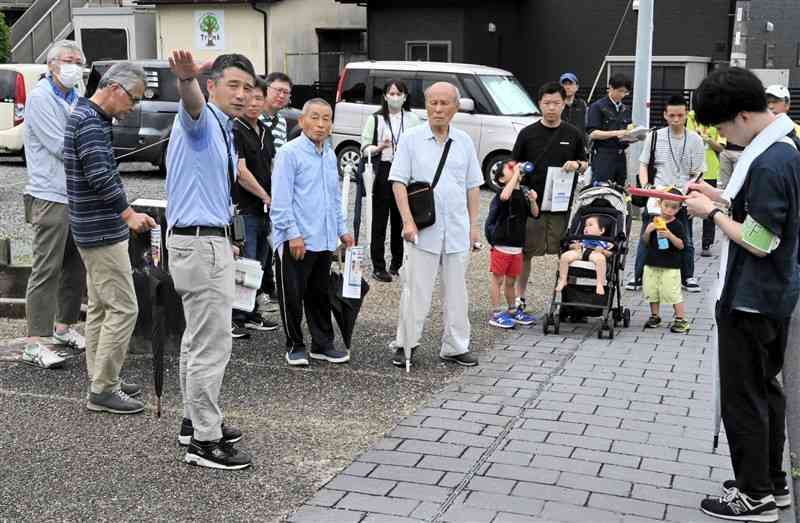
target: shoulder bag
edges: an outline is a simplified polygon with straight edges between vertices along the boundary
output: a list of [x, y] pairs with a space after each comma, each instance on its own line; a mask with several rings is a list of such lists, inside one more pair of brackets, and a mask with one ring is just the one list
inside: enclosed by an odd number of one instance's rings
[[452, 139], [450, 138], [446, 143], [436, 171], [435, 176], [431, 184], [424, 182], [411, 182], [407, 187], [408, 204], [417, 229], [421, 230], [434, 224], [436, 219], [434, 193], [434, 189], [438, 182], [451, 147]]

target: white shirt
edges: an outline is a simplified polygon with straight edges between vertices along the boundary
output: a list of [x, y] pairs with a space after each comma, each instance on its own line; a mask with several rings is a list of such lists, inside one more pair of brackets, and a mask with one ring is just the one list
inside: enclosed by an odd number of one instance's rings
[[[432, 254], [464, 252], [470, 250], [469, 231], [469, 218], [467, 200], [468, 191], [479, 186], [484, 182], [473, 141], [467, 133], [450, 125], [448, 138], [453, 139], [448, 156], [438, 183], [434, 190], [436, 222], [428, 228], [419, 231], [417, 247]], [[446, 142], [440, 144], [436, 140], [429, 124], [425, 123], [405, 132], [394, 157], [388, 181], [396, 181], [407, 185], [413, 181], [432, 182]]]

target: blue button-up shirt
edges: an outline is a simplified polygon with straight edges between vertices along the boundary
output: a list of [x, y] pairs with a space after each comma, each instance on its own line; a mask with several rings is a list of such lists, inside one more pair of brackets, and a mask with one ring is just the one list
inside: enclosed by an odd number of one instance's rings
[[[231, 204], [227, 146], [232, 157], [233, 165], [238, 164], [232, 129], [232, 119], [210, 102], [195, 121], [180, 102], [171, 133], [167, 154], [167, 169], [166, 190], [168, 202], [167, 207], [168, 227], [203, 226], [223, 227], [231, 223]], [[221, 124], [227, 135], [227, 142], [220, 129]]]
[[[481, 171], [473, 141], [467, 133], [450, 125], [449, 136], [453, 141], [440, 178], [434, 190], [436, 221], [429, 227], [419, 231], [417, 247], [433, 254], [463, 252], [470, 249], [469, 234], [470, 227], [466, 192], [481, 185], [483, 180]], [[418, 181], [432, 183], [438, 165], [445, 146], [437, 142], [428, 123], [416, 127], [405, 132], [395, 154], [388, 180], [405, 184]]]
[[318, 151], [314, 143], [303, 133], [280, 148], [277, 155], [272, 180], [272, 203], [270, 212], [274, 249], [279, 250], [284, 242], [300, 237], [304, 239], [306, 249], [313, 252], [332, 251], [336, 248], [338, 238], [347, 232], [344, 216], [341, 209], [341, 196], [336, 156], [327, 140], [322, 151]]

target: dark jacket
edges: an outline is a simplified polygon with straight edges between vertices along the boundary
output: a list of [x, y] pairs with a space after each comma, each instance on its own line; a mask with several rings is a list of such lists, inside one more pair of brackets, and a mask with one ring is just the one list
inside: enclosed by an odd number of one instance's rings
[[530, 203], [524, 191], [517, 189], [512, 192], [511, 198], [506, 201], [502, 201], [498, 192], [491, 202], [488, 215], [485, 222], [485, 235], [490, 245], [495, 246], [524, 247], [526, 232], [526, 220], [532, 216]]

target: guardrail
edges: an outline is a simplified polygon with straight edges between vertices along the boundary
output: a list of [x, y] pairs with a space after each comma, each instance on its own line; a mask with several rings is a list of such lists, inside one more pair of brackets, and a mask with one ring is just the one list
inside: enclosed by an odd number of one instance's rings
[[11, 63], [42, 63], [52, 42], [64, 38], [72, 32], [72, 8], [70, 0], [37, 0], [11, 28], [12, 38]]

